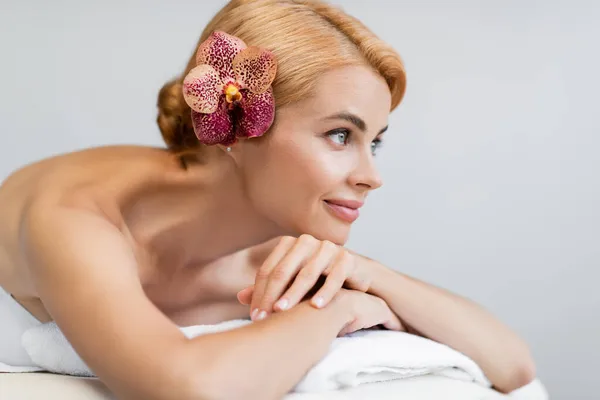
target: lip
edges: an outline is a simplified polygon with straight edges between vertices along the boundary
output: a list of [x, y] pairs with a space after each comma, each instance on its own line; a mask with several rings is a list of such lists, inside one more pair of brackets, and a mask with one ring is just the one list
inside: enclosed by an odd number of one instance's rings
[[355, 221], [359, 216], [359, 208], [363, 206], [364, 202], [353, 200], [333, 199], [331, 200], [326, 200], [324, 201], [329, 211], [335, 216], [344, 221], [351, 223]]

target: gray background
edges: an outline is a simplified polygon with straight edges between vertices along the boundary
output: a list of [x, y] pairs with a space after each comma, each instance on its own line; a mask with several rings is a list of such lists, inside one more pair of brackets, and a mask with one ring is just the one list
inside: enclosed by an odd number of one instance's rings
[[[386, 184], [373, 195], [352, 236], [349, 246], [404, 272], [457, 292], [480, 302], [524, 336], [533, 348], [540, 376], [555, 399], [594, 399], [592, 376], [600, 371], [598, 269], [600, 265], [600, 162], [598, 154], [600, 124], [593, 114], [598, 109], [600, 58], [600, 5], [591, 1], [478, 1], [438, 2], [432, 1], [337, 1], [399, 50], [406, 63], [409, 85], [404, 103], [390, 118], [391, 130], [378, 159]], [[0, 180], [21, 165], [45, 156], [89, 146], [115, 143], [162, 144], [155, 122], [157, 93], [162, 83], [182, 70], [205, 23], [224, 2], [218, 1], [65, 1], [3, 1], [0, 5], [0, 119], [2, 126], [0, 145]]]

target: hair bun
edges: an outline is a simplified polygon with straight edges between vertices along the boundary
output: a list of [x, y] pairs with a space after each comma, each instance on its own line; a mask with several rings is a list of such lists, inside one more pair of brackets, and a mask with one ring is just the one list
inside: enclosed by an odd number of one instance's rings
[[179, 150], [193, 148], [199, 146], [192, 127], [190, 110], [184, 100], [182, 90], [182, 83], [178, 78], [165, 84], [161, 89], [158, 96], [158, 111], [157, 122], [163, 138], [168, 147], [173, 150]]

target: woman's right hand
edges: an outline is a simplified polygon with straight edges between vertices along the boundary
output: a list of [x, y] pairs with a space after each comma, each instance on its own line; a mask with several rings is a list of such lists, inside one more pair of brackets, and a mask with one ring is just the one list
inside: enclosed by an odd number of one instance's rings
[[342, 336], [359, 330], [371, 328], [378, 325], [382, 325], [389, 330], [400, 331], [405, 331], [404, 327], [399, 319], [396, 315], [389, 307], [385, 301], [378, 297], [356, 290], [341, 289], [335, 297], [334, 301], [339, 302], [341, 307], [349, 313], [349, 322], [343, 327], [337, 336]]

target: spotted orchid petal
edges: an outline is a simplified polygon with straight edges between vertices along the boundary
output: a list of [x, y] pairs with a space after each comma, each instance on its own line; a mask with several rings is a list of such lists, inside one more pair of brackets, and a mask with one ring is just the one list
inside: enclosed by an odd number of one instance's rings
[[232, 65], [234, 59], [247, 45], [241, 39], [221, 31], [215, 31], [199, 47], [196, 54], [196, 65], [207, 64], [213, 67], [219, 74], [223, 83], [234, 82], [235, 76]]
[[218, 72], [211, 66], [204, 64], [192, 69], [185, 78], [183, 82], [183, 95], [186, 102], [192, 110], [201, 113], [211, 113], [216, 111], [222, 91], [222, 84]]
[[261, 136], [268, 131], [274, 120], [275, 112], [275, 103], [272, 89], [270, 88], [259, 94], [246, 91], [240, 105], [240, 116], [238, 120], [236, 135], [239, 137], [245, 137], [249, 138]]
[[277, 66], [276, 60], [274, 54], [270, 51], [253, 46], [241, 50], [233, 60], [233, 69], [236, 80], [242, 87], [247, 89], [254, 93], [263, 93], [268, 89], [276, 76]]
[[228, 106], [223, 95], [219, 99], [218, 106], [214, 112], [208, 114], [199, 112], [192, 110], [191, 114], [193, 129], [199, 141], [207, 145], [212, 145], [219, 144], [228, 145], [233, 144], [236, 140], [232, 119]]

